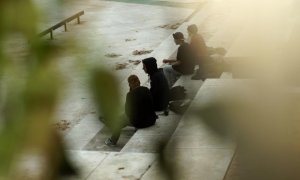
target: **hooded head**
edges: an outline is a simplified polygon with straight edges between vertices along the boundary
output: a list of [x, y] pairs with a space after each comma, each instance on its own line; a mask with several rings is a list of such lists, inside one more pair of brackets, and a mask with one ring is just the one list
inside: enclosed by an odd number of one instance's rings
[[145, 72], [151, 76], [153, 74], [158, 71], [157, 65], [156, 61], [158, 61], [153, 57], [149, 57], [151, 58], [147, 58], [143, 60], [142, 59], [143, 64], [143, 68]]

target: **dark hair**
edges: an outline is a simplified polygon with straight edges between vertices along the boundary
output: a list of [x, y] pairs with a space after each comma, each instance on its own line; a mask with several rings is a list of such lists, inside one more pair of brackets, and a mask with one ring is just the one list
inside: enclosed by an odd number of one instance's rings
[[198, 29], [196, 25], [194, 24], [190, 25], [189, 25], [187, 29], [188, 31], [194, 34], [198, 32]]
[[173, 38], [176, 39], [180, 40], [184, 40], [184, 36], [181, 32], [177, 32], [173, 34]]
[[130, 75], [128, 78], [128, 83], [131, 84], [132, 84], [136, 86], [140, 86], [140, 82], [139, 78], [135, 75]]

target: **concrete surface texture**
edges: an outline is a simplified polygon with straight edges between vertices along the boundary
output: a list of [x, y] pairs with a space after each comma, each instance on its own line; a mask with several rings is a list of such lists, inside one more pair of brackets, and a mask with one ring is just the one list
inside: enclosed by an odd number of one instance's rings
[[[148, 142], [158, 142], [167, 136], [172, 151], [166, 150], [173, 156], [169, 157], [174, 165], [177, 179], [195, 179], [220, 180], [224, 178], [227, 169], [235, 150], [235, 144], [229, 140], [225, 140], [219, 137], [200, 120], [185, 115], [181, 117], [172, 113], [168, 117], [160, 116], [157, 124], [151, 129], [137, 132], [133, 134], [131, 129], [125, 130], [120, 139], [120, 145], [116, 148], [108, 148], [102, 142], [109, 134], [102, 123], [97, 120], [101, 112], [97, 111], [88, 90], [87, 75], [73, 60], [78, 58], [89, 66], [104, 67], [114, 71], [120, 83], [123, 97], [128, 89], [126, 79], [129, 74], [136, 74], [140, 77], [143, 84], [147, 82], [148, 78], [142, 70], [142, 64], [134, 65], [128, 60], [140, 60], [146, 57], [153, 56], [157, 58], [158, 64], [162, 66], [162, 59], [171, 56], [176, 50], [171, 34], [175, 31], [181, 31], [185, 33], [188, 24], [196, 23], [208, 46], [227, 48], [226, 58], [239, 57], [247, 57], [257, 62], [268, 64], [270, 57], [274, 57], [274, 53], [280, 57], [286, 56], [286, 49], [293, 50], [298, 43], [298, 24], [299, 16], [297, 10], [299, 3], [295, 0], [280, 1], [276, 0], [217, 0], [181, 1], [177, 0], [164, 2], [158, 1], [98, 1], [94, 0], [67, 2], [63, 14], [58, 14], [53, 11], [49, 3], [36, 0], [40, 7], [50, 13], [45, 18], [47, 23], [41, 23], [41, 29], [77, 11], [84, 10], [85, 14], [82, 18], [82, 24], [70, 23], [68, 32], [63, 32], [62, 28], [54, 32], [55, 42], [59, 43], [70, 37], [76, 41], [83, 51], [67, 53], [61, 57], [61, 62], [58, 66], [64, 74], [67, 84], [57, 111], [57, 122], [64, 120], [70, 123], [62, 133], [73, 161], [81, 170], [81, 176], [71, 179], [167, 179], [159, 167], [157, 155], [158, 151]], [[197, 89], [192, 91], [195, 97], [191, 107], [196, 107], [202, 103], [208, 102], [216, 96], [222, 96], [223, 87], [229, 84], [239, 84], [241, 80], [219, 79], [221, 80], [208, 80], [204, 82], [196, 81], [188, 86]], [[292, 67], [284, 66], [283, 71], [279, 71], [282, 64], [278, 57], [271, 69], [261, 65], [254, 72], [274, 75], [271, 81], [287, 72]], [[148, 54], [138, 55], [132, 54], [136, 50], [150, 50]], [[116, 65], [124, 63], [127, 68], [116, 71]]]
[[[95, 111], [89, 96], [86, 79], [88, 74], [84, 74], [83, 70], [74, 63], [76, 58], [81, 58], [80, 61], [85, 63], [89, 66], [96, 67], [105, 67], [115, 72], [116, 75], [120, 82], [124, 81], [134, 69], [142, 67], [135, 65], [129, 61], [143, 60], [142, 59], [153, 55], [153, 50], [167, 37], [193, 12], [193, 9], [176, 8], [165, 6], [157, 6], [127, 3], [102, 1], [95, 1], [83, 2], [77, 1], [70, 5], [66, 5], [66, 14], [72, 14], [77, 11], [84, 10], [86, 14], [81, 18], [82, 24], [70, 23], [68, 32], [63, 32], [63, 28], [59, 29], [54, 32], [54, 39], [57, 43], [64, 42], [69, 38], [75, 39], [82, 50], [81, 52], [73, 52], [62, 57], [60, 67], [68, 83], [63, 96], [61, 105], [58, 109], [60, 119], [68, 120], [72, 126], [80, 121], [83, 116]], [[141, 51], [145, 50], [151, 52], [146, 54], [136, 55], [132, 55], [135, 50]], [[126, 65], [125, 69], [116, 70], [116, 67], [120, 64]], [[76, 115], [75, 119], [71, 114]], [[125, 83], [126, 90], [128, 85]], [[53, 17], [50, 19], [59, 19]]]

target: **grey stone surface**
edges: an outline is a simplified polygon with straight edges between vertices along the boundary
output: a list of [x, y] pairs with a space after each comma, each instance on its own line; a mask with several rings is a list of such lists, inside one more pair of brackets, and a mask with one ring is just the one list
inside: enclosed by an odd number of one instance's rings
[[168, 180], [168, 176], [165, 173], [161, 168], [161, 167], [158, 162], [159, 161], [155, 161], [149, 170], [143, 175], [142, 180]]
[[[291, 47], [285, 49], [295, 48], [298, 53], [298, 27], [297, 23], [299, 19], [298, 12], [299, 6], [295, 0], [274, 0], [270, 1], [254, 0], [214, 0], [184, 1], [188, 3], [200, 2], [205, 4], [188, 22], [182, 22], [192, 13], [193, 9], [153, 6], [140, 4], [93, 0], [80, 1], [79, 0], [64, 4], [65, 14], [52, 10], [60, 8], [51, 6], [53, 2], [37, 1], [47, 12], [48, 22], [40, 24], [41, 29], [58, 22], [63, 18], [83, 9], [85, 14], [82, 18], [82, 24], [68, 23], [69, 32], [63, 32], [61, 28], [54, 32], [55, 43], [69, 46], [73, 45], [73, 41], [63, 44], [66, 39], [73, 38], [83, 50], [67, 52], [59, 59], [58, 71], [64, 72], [62, 78], [67, 81], [60, 97], [60, 101], [56, 116], [56, 120], [65, 120], [70, 122], [70, 128], [62, 133], [69, 144], [68, 148], [80, 151], [71, 151], [71, 156], [82, 172], [80, 179], [164, 179], [157, 163], [156, 155], [149, 152], [158, 152], [155, 146], [172, 134], [174, 128], [177, 128], [169, 143], [172, 148], [170, 160], [175, 166], [177, 179], [193, 179], [222, 180], [235, 148], [234, 143], [222, 139], [213, 132], [202, 119], [194, 119], [186, 115], [179, 121], [172, 111], [168, 117], [161, 116], [157, 124], [150, 128], [139, 131], [131, 137], [132, 132], [124, 130], [120, 140], [120, 145], [114, 149], [103, 145], [105, 139], [110, 134], [97, 119], [99, 114], [88, 90], [88, 75], [84, 70], [81, 63], [76, 63], [77, 58], [86, 65], [92, 67], [104, 67], [114, 72], [120, 83], [123, 99], [128, 91], [128, 87], [126, 79], [128, 75], [135, 74], [140, 77], [142, 84], [148, 81], [148, 77], [142, 70], [142, 65], [129, 65], [127, 69], [115, 71], [114, 67], [116, 63], [125, 63], [129, 60], [140, 60], [151, 55], [157, 58], [159, 67], [162, 65], [162, 60], [173, 55], [177, 47], [174, 43], [171, 33], [176, 29], [166, 29], [158, 26], [181, 22], [183, 24], [175, 31], [181, 31], [186, 35], [186, 26], [193, 23], [198, 25], [199, 31], [203, 36], [208, 46], [216, 47], [220, 46], [227, 49], [226, 58], [237, 57], [250, 57], [254, 55], [283, 55], [281, 49], [290, 43]], [[233, 80], [227, 79], [217, 80], [209, 79], [204, 82], [196, 81], [189, 84], [184, 77], [177, 84], [182, 83], [188, 90], [193, 89], [188, 96], [196, 94], [190, 108], [196, 108], [215, 100], [222, 99], [226, 93], [236, 92], [231, 90], [243, 85], [242, 91], [254, 85], [248, 80]], [[266, 62], [259, 71], [266, 73], [268, 78], [277, 72], [272, 80], [276, 83], [285, 73], [298, 66], [283, 68], [282, 63], [287, 64], [285, 56], [279, 57], [276, 61]], [[133, 50], [149, 49], [154, 51], [148, 55], [135, 56], [131, 54]], [[104, 55], [108, 53], [116, 53], [122, 55], [115, 58], [109, 58]], [[108, 152], [122, 150], [122, 153]], [[254, 61], [264, 60], [253, 58]], [[172, 2], [181, 2], [178, 0], [172, 0]], [[196, 89], [202, 85], [200, 91]], [[136, 39], [131, 41], [125, 39]], [[239, 69], [243, 71], [247, 69]]]
[[113, 151], [118, 152], [123, 148], [133, 135], [135, 133], [135, 129], [130, 127], [124, 128], [123, 129], [121, 133], [121, 135], [118, 141], [116, 146], [112, 146], [112, 147], [105, 145], [105, 143], [104, 143], [107, 138], [111, 137], [111, 132], [105, 127], [95, 135], [83, 149], [85, 150], [94, 151]]
[[[62, 98], [66, 103], [58, 111], [58, 117], [73, 121], [70, 129], [66, 134], [66, 140], [71, 142], [73, 149], [81, 149], [81, 152], [73, 152], [74, 156], [78, 156], [78, 164], [90, 164], [83, 168], [83, 177], [89, 179], [166, 179], [161, 173], [156, 156], [158, 151], [155, 146], [172, 135], [173, 131], [177, 128], [169, 144], [174, 146], [176, 156], [171, 157], [179, 179], [202, 179], [215, 180], [223, 177], [234, 150], [234, 145], [219, 138], [201, 122], [192, 120], [186, 115], [181, 121], [172, 111], [168, 117], [161, 116], [156, 125], [150, 128], [141, 130], [132, 135], [129, 131], [124, 131], [119, 141], [120, 145], [114, 149], [102, 144], [109, 133], [100, 122], [94, 123], [84, 123], [89, 112], [96, 112], [95, 116], [99, 115], [94, 105], [87, 94], [86, 84], [87, 74], [76, 74], [81, 69], [76, 69], [69, 56], [63, 58], [61, 69], [72, 69], [71, 73], [65, 76], [72, 82]], [[173, 55], [177, 47], [174, 43], [171, 33], [175, 30], [159, 28], [159, 26], [183, 20], [192, 13], [192, 9], [151, 6], [147, 5], [104, 1], [89, 0], [88, 2], [77, 1], [69, 7], [69, 12], [74, 12], [78, 10], [85, 10], [85, 15], [82, 19], [82, 25], [70, 25], [69, 33], [55, 32], [56, 41], [69, 37], [75, 36], [81, 47], [85, 48], [85, 52], [76, 52], [76, 54], [86, 60], [87, 64], [94, 67], [103, 66], [109, 69], [113, 69], [116, 62], [124, 63], [131, 59], [140, 59], [150, 56], [156, 57], [160, 67], [163, 59]], [[222, 46], [229, 49], [232, 43], [237, 38], [236, 34], [245, 27], [241, 24], [242, 18], [237, 16], [232, 12], [240, 12], [233, 4], [234, 0], [224, 1], [205, 1], [205, 5], [187, 22], [183, 22], [176, 31], [181, 31], [186, 35], [186, 26], [195, 23], [199, 26], [199, 30], [209, 46]], [[142, 71], [142, 64], [120, 71], [116, 71], [116, 75], [120, 83], [123, 99], [128, 91], [128, 85], [126, 79], [129, 74], [135, 74], [140, 77], [142, 84], [148, 81], [148, 76]], [[220, 93], [215, 89], [227, 81], [218, 82], [206, 80], [195, 98], [202, 104]], [[190, 82], [184, 77], [178, 83], [184, 85], [189, 90], [188, 95], [192, 100], [203, 82], [199, 81]], [[134, 49], [154, 49], [151, 54], [136, 57], [131, 54]], [[115, 53], [123, 55], [113, 59], [103, 56], [107, 53]], [[197, 102], [192, 102], [191, 106], [196, 106]], [[132, 41], [125, 41], [125, 39], [137, 39]], [[121, 153], [110, 152], [122, 150]], [[87, 130], [86, 126], [93, 126]], [[99, 155], [95, 150], [100, 151]]]
[[70, 150], [72, 151], [67, 151], [69, 154], [70, 158], [74, 164], [74, 166], [78, 169], [80, 174], [79, 177], [74, 177], [71, 179], [86, 179], [101, 163], [101, 162], [110, 154], [106, 152], [90, 151], [78, 151]]
[[70, 131], [65, 137], [66, 142], [69, 147], [69, 149], [76, 149], [78, 150], [83, 148], [97, 133], [103, 126], [103, 125], [98, 119], [97, 115], [95, 114], [90, 114], [86, 116], [75, 126]]
[[194, 148], [190, 149], [185, 147], [184, 149], [177, 149], [174, 153], [170, 160], [175, 167], [175, 175], [178, 179], [191, 180], [197, 179], [212, 180], [222, 180], [224, 176], [233, 154], [235, 150], [227, 149], [218, 149]]
[[166, 143], [170, 137], [173, 133], [181, 117], [177, 115], [171, 115], [167, 116], [160, 116], [155, 125], [152, 126], [144, 129], [139, 129], [124, 147], [121, 152], [144, 152], [144, 153], [148, 152], [155, 153], [159, 151], [159, 147], [162, 143]]
[[137, 179], [141, 178], [146, 171], [150, 168], [153, 163], [155, 158], [155, 154], [147, 153], [110, 153], [109, 155], [95, 170], [87, 179], [89, 180], [108, 179], [106, 180], [125, 179]]

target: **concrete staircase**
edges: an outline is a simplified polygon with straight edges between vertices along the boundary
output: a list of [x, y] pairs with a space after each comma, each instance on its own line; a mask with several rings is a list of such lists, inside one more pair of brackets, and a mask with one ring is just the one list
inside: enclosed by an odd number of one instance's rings
[[[76, 162], [82, 169], [82, 179], [141, 179], [145, 180], [150, 179], [166, 179], [159, 166], [157, 157], [158, 151], [156, 147], [163, 141], [168, 141], [168, 145], [167, 152], [170, 152], [170, 158], [174, 165], [178, 179], [203, 179], [212, 180], [223, 179], [234, 152], [235, 148], [235, 144], [219, 137], [212, 131], [202, 121], [197, 118], [186, 115], [182, 117], [171, 112], [168, 117], [160, 115], [156, 125], [150, 128], [137, 131], [124, 145], [121, 149], [115, 150], [121, 152], [112, 152], [108, 150], [96, 151], [86, 151], [83, 144], [88, 143], [89, 139], [99, 132], [102, 127], [98, 122], [90, 125], [94, 128], [85, 135], [86, 138], [80, 137], [77, 138], [78, 145], [71, 147], [71, 153]], [[241, 17], [235, 16], [239, 11], [230, 6], [232, 4], [227, 1], [208, 1], [206, 5], [187, 22], [183, 23], [176, 31], [186, 32], [187, 25], [194, 23], [198, 25], [208, 45], [215, 47], [221, 46], [225, 48], [233, 54], [230, 48], [238, 36], [245, 26]], [[193, 81], [187, 76], [182, 76], [176, 84], [177, 85], [182, 84], [189, 90], [188, 95], [193, 101], [190, 108], [196, 108], [199, 102], [204, 103], [213, 97], [220, 94], [223, 85], [227, 84], [232, 79], [232, 74], [228, 73], [223, 73], [220, 79], [207, 79], [204, 83], [201, 81]], [[171, 35], [154, 50], [152, 56], [158, 60], [158, 66], [161, 66], [163, 59], [172, 55], [177, 47], [174, 45], [172, 35]], [[148, 79], [147, 75], [142, 70], [142, 65], [140, 64], [129, 74], [136, 74], [140, 79], [142, 84], [147, 83]], [[121, 82], [122, 95], [124, 99], [128, 89], [126, 80]], [[75, 126], [67, 136], [73, 137], [73, 132], [77, 131]], [[80, 123], [78, 129], [82, 129], [84, 123]], [[97, 119], [96, 113], [92, 118]], [[224, 9], [229, 9], [225, 14]], [[88, 117], [85, 121], [89, 122]]]

